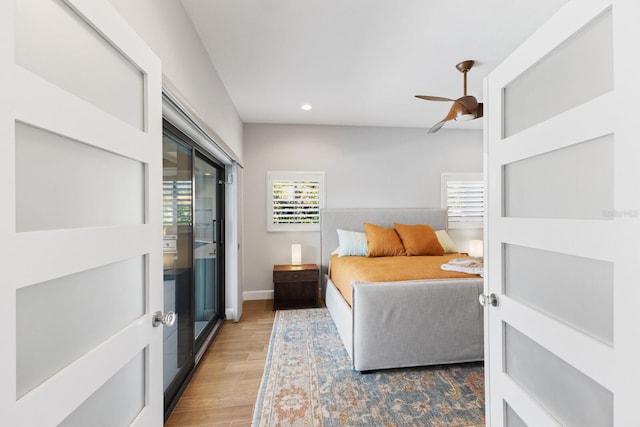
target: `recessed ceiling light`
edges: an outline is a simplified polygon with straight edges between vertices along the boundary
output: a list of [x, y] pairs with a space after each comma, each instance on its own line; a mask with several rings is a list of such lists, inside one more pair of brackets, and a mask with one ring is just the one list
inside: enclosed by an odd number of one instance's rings
[[313, 107], [309, 104], [303, 104], [301, 107], [302, 110], [307, 111], [311, 110], [312, 108]]

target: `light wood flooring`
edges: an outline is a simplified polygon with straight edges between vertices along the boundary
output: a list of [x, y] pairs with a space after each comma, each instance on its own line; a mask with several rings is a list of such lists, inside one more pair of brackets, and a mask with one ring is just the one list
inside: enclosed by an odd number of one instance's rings
[[203, 357], [191, 381], [165, 425], [167, 427], [211, 426], [216, 427], [250, 427], [253, 410], [264, 368], [275, 313], [272, 309], [273, 300], [244, 301], [242, 317], [239, 322], [226, 321], [212, 344]]

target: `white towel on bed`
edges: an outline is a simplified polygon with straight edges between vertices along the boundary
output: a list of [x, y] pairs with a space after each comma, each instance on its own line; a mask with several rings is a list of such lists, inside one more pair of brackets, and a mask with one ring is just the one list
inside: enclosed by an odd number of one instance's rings
[[474, 258], [456, 258], [451, 260], [446, 264], [442, 264], [440, 269], [447, 271], [453, 271], [466, 273], [471, 274], [477, 274], [483, 277], [484, 268], [482, 259]]

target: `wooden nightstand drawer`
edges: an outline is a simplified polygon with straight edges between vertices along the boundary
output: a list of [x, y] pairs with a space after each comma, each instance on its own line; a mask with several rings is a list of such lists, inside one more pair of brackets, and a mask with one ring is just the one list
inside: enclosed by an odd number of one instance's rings
[[289, 282], [312, 281], [317, 281], [319, 276], [317, 268], [316, 270], [311, 270], [275, 271], [274, 269], [273, 276], [273, 282]]

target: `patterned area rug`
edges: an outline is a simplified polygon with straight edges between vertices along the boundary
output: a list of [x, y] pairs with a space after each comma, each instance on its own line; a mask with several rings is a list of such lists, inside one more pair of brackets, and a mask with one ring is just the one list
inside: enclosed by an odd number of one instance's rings
[[321, 309], [278, 311], [275, 318], [266, 365], [255, 408], [252, 425], [256, 427], [277, 426], [422, 426], [453, 427], [484, 426], [484, 371], [481, 363], [376, 371], [362, 374], [351, 369], [350, 360], [328, 311]]

